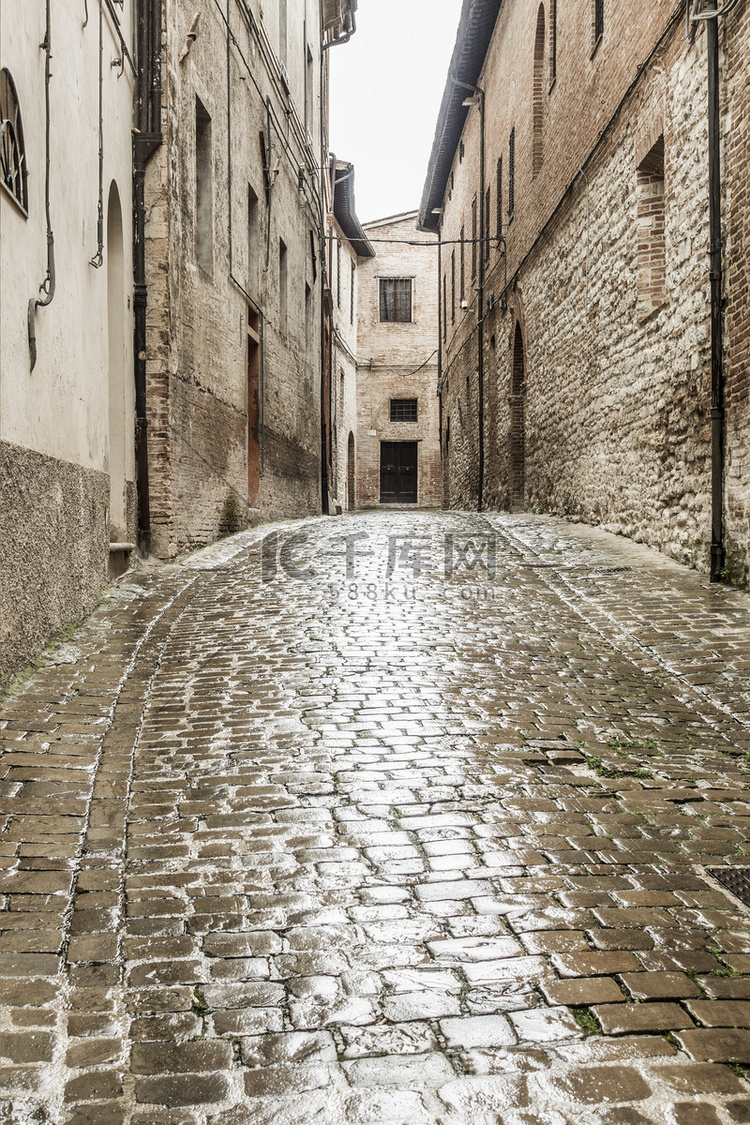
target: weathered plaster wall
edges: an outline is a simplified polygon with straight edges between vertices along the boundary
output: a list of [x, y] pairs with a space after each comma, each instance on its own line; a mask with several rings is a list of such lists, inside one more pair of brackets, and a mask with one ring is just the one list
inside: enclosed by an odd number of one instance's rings
[[[123, 54], [107, 7], [102, 13], [103, 249], [100, 269], [91, 264], [97, 255], [99, 116], [99, 12], [90, 4], [88, 24], [76, 0], [62, 0], [51, 9], [52, 76], [50, 86], [50, 210], [54, 238], [56, 286], [52, 303], [36, 311], [37, 363], [30, 373], [27, 313], [29, 300], [38, 296], [48, 267], [45, 210], [45, 52], [39, 49], [45, 37], [45, 4], [4, 5], [0, 15], [1, 65], [11, 73], [19, 98], [29, 175], [27, 215], [0, 187], [0, 270], [3, 280], [0, 310], [3, 465], [2, 532], [3, 683], [55, 633], [77, 619], [92, 605], [106, 579], [109, 534], [120, 538], [133, 530], [134, 496], [131, 219], [131, 136], [133, 75], [126, 61], [122, 74], [111, 62]], [[107, 237], [111, 186], [119, 202], [121, 229], [115, 238]], [[132, 42], [129, 4], [119, 13], [126, 42]]]
[[2, 494], [2, 527], [0, 577], [0, 649], [3, 659], [2, 684], [7, 682], [37, 655], [49, 640], [82, 617], [96, 603], [106, 575], [109, 540], [102, 513], [109, 497], [109, 480], [107, 474], [62, 460], [4, 441], [0, 448], [0, 487]]

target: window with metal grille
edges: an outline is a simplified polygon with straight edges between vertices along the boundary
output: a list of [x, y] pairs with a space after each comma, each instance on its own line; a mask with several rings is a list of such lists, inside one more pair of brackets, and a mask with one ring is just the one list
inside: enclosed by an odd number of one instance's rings
[[511, 131], [509, 139], [508, 164], [508, 213], [509, 219], [513, 218], [515, 206], [515, 127]]
[[594, 15], [594, 39], [595, 45], [603, 35], [604, 23], [604, 0], [595, 0]]
[[393, 422], [417, 422], [417, 399], [390, 399], [390, 420]]
[[0, 176], [3, 184], [15, 201], [27, 212], [28, 207], [26, 159], [20, 110], [14, 83], [8, 70], [4, 69], [0, 71]]
[[350, 323], [354, 324], [355, 304], [355, 265], [353, 261], [351, 263], [350, 288]]
[[380, 320], [387, 322], [412, 322], [412, 279], [390, 278], [380, 278]]
[[477, 244], [478, 222], [477, 197], [475, 196], [472, 201], [471, 224], [472, 250], [472, 255], [471, 259], [472, 267], [472, 278], [476, 277], [477, 269]]
[[455, 323], [456, 303], [456, 261], [455, 250], [453, 250], [451, 257], [451, 322]]
[[557, 70], [557, 0], [550, 0], [550, 88], [555, 82]]
[[206, 273], [211, 274], [213, 269], [213, 176], [212, 123], [211, 118], [200, 100], [196, 96], [195, 111], [195, 254], [197, 263]]

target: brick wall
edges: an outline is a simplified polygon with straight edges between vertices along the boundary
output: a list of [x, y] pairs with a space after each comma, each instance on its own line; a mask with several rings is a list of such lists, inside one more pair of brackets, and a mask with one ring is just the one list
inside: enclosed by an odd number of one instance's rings
[[[488, 180], [492, 238], [485, 285], [495, 298], [485, 317], [485, 505], [502, 508], [525, 506], [597, 523], [657, 547], [688, 563], [706, 566], [710, 529], [710, 389], [705, 29], [690, 46], [670, 4], [645, 5], [627, 12], [605, 4], [605, 34], [595, 47], [586, 4], [560, 7], [557, 31], [557, 75], [542, 105], [541, 163], [535, 145], [534, 56], [539, 4], [519, 0], [503, 6], [480, 81], [486, 92]], [[747, 274], [747, 217], [742, 192], [747, 180], [747, 52], [747, 4], [742, 4], [725, 30], [725, 104], [736, 93], [731, 115], [725, 113], [728, 253], [727, 527], [730, 569], [740, 577], [748, 550], [747, 302], [740, 299]], [[453, 507], [476, 507], [479, 474], [476, 277], [472, 278], [471, 246], [465, 248], [467, 309], [449, 307], [443, 365], [443, 445], [447, 470], [447, 499]], [[479, 175], [478, 112], [471, 110], [447, 186], [441, 234], [446, 243], [469, 234]], [[508, 214], [508, 139], [515, 130], [515, 208]], [[503, 159], [499, 234], [496, 172]], [[443, 252], [446, 293], [451, 294], [450, 262]]]
[[[198, 36], [182, 57], [194, 12], [179, 5], [167, 5], [163, 121], [165, 144], [152, 161], [147, 174], [148, 386], [152, 550], [167, 557], [258, 520], [309, 514], [320, 510], [320, 338], [323, 265], [320, 220], [320, 101], [325, 99], [325, 72], [321, 73], [317, 19], [304, 20], [305, 0], [290, 0], [285, 51], [291, 92], [287, 93], [279, 64], [279, 28], [254, 3], [255, 27], [242, 18], [240, 5], [231, 8], [233, 42], [229, 55], [228, 96], [226, 27], [215, 5], [202, 5]], [[250, 386], [248, 316], [256, 320], [262, 342], [257, 391]], [[313, 102], [305, 109], [306, 25], [314, 60]], [[248, 397], [258, 400], [258, 421], [248, 414]], [[259, 463], [253, 474], [251, 446], [257, 446]], [[270, 98], [271, 131], [269, 135], [266, 97]], [[308, 127], [313, 135], [312, 147], [305, 142]]]
[[747, 581], [750, 568], [750, 281], [748, 273], [750, 258], [750, 92], [747, 45], [750, 40], [750, 5], [743, 3], [728, 17], [721, 43], [726, 63], [726, 83], [722, 86], [725, 103], [724, 166], [727, 190], [724, 230], [727, 249], [725, 261], [726, 335], [726, 417], [725, 518], [727, 561], [733, 577]]

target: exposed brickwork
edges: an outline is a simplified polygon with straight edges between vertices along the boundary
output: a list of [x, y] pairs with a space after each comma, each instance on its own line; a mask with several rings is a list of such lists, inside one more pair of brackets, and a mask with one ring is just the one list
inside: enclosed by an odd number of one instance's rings
[[[150, 165], [147, 177], [147, 241], [149, 297], [148, 382], [152, 549], [166, 557], [254, 521], [320, 511], [320, 340], [322, 280], [319, 159], [321, 98], [325, 98], [326, 69], [321, 72], [316, 19], [307, 21], [313, 56], [312, 88], [306, 83], [305, 3], [289, 0], [286, 48], [290, 93], [286, 94], [278, 61], [281, 51], [275, 11], [256, 12], [253, 28], [241, 15], [241, 6], [231, 6], [230, 88], [228, 97], [226, 27], [218, 7], [207, 4], [188, 54], [181, 58], [194, 13], [177, 4], [167, 6], [164, 77], [164, 145]], [[248, 379], [248, 308], [257, 313], [262, 337], [257, 418], [248, 416], [248, 396], [256, 397]], [[250, 430], [260, 458], [260, 488], [249, 489], [248, 440]], [[309, 103], [307, 123], [315, 141], [305, 144], [305, 89]], [[199, 176], [201, 160], [211, 164]]]

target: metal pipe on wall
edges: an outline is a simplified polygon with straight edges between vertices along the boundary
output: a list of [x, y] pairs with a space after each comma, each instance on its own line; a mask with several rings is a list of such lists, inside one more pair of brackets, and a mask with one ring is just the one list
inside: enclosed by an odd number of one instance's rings
[[161, 126], [161, 50], [162, 0], [140, 0], [138, 11], [138, 56], [136, 92], [137, 124], [133, 139], [133, 224], [134, 324], [134, 369], [136, 422], [135, 437], [139, 546], [144, 553], [148, 552], [151, 543], [146, 380], [147, 336], [146, 326], [147, 294], [145, 258], [145, 174], [148, 161], [162, 142]]
[[44, 297], [31, 298], [28, 307], [28, 335], [30, 358], [30, 372], [34, 370], [37, 358], [35, 323], [36, 308], [50, 305], [55, 295], [56, 281], [54, 250], [54, 236], [51, 220], [50, 191], [50, 119], [51, 43], [51, 0], [46, 0], [46, 13], [45, 36], [41, 47], [45, 52], [45, 209], [47, 240], [47, 269], [45, 278], [39, 287]]

